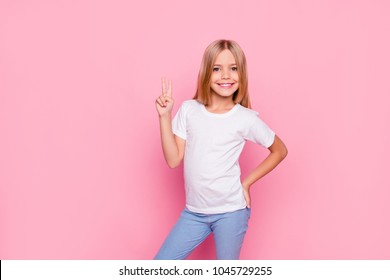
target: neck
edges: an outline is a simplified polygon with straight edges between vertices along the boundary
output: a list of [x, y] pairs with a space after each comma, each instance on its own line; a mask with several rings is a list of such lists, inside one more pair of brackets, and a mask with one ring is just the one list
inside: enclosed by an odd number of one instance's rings
[[224, 97], [213, 95], [212, 94], [210, 104], [206, 106], [207, 108], [210, 112], [219, 113], [224, 113], [231, 110], [235, 105], [234, 101], [233, 101], [231, 96], [226, 98]]

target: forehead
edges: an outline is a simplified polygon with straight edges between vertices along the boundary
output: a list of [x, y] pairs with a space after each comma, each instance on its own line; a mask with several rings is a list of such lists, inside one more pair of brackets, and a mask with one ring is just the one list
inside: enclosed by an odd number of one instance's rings
[[232, 53], [229, 49], [224, 49], [222, 52], [217, 55], [215, 62], [215, 64], [235, 64], [236, 62], [234, 57]]

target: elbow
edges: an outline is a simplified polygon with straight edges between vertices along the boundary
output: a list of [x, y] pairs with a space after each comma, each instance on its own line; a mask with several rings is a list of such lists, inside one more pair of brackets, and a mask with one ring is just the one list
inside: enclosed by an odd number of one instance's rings
[[279, 148], [272, 151], [270, 152], [273, 153], [274, 153], [276, 157], [277, 157], [279, 162], [285, 159], [288, 153], [288, 152], [287, 148], [283, 145], [284, 146], [280, 146]]
[[269, 151], [270, 149], [271, 153], [275, 153], [275, 156], [279, 158], [280, 162], [281, 161], [287, 156], [288, 152], [286, 145], [283, 143], [279, 137], [275, 135], [275, 139], [273, 144], [269, 147]]
[[167, 166], [168, 164], [169, 168], [173, 169], [179, 166], [180, 165], [180, 161], [167, 161]]
[[168, 163], [169, 168], [174, 169], [178, 166], [178, 164], [174, 164]]
[[288, 155], [288, 151], [286, 147], [285, 146], [282, 152], [281, 151], [281, 156], [282, 160]]
[[172, 169], [176, 168], [177, 167], [181, 164], [182, 161], [184, 156], [179, 154], [178, 156], [174, 156], [166, 158], [167, 165]]

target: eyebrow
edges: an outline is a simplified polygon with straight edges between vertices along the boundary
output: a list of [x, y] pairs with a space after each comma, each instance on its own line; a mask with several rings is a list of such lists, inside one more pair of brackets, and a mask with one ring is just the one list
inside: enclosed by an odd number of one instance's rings
[[[214, 64], [214, 66], [222, 66], [222, 64]], [[238, 64], [234, 63], [233, 64], [229, 64], [229, 66], [233, 66]]]

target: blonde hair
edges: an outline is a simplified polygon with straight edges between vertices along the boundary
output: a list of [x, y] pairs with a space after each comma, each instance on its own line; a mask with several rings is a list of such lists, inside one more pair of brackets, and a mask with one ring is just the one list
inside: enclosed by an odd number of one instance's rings
[[216, 58], [222, 51], [226, 49], [230, 50], [233, 55], [234, 56], [237, 68], [239, 80], [239, 88], [233, 95], [233, 101], [240, 104], [245, 107], [251, 108], [250, 103], [248, 89], [248, 83], [246, 59], [244, 53], [239, 45], [234, 40], [216, 40], [209, 45], [204, 52], [198, 76], [197, 88], [195, 96], [192, 98], [205, 105], [209, 105], [211, 97], [211, 78], [212, 72]]

